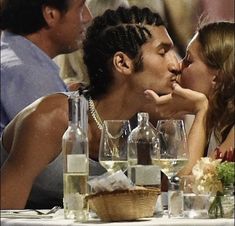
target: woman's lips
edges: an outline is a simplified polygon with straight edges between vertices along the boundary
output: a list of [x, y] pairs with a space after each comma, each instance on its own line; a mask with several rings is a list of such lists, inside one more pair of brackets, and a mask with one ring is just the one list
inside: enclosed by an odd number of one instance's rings
[[181, 74], [178, 74], [176, 78], [176, 82], [180, 84], [181, 78]]

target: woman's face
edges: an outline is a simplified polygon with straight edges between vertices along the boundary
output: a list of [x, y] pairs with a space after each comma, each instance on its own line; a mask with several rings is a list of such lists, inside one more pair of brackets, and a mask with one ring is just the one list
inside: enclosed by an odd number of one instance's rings
[[216, 71], [217, 70], [212, 69], [203, 62], [203, 59], [201, 51], [201, 46], [197, 38], [197, 33], [190, 42], [187, 48], [186, 55], [182, 61], [181, 70], [182, 68], [181, 78], [180, 82], [182, 87], [187, 88], [203, 93], [208, 97], [211, 94], [213, 85], [213, 80], [215, 79]]

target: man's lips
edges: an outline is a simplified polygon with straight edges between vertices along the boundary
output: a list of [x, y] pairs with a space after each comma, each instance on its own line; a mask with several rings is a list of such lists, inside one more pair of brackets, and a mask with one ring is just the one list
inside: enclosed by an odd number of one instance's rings
[[177, 76], [172, 76], [171, 78], [171, 82], [177, 82]]
[[176, 75], [172, 76], [171, 80], [169, 81], [173, 82], [180, 83], [180, 80], [181, 74]]

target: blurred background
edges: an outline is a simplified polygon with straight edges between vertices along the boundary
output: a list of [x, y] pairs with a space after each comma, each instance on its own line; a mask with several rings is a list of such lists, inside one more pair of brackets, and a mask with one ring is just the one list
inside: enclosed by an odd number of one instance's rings
[[[180, 58], [184, 57], [187, 44], [192, 37], [197, 27], [199, 21], [204, 18], [207, 21], [227, 20], [234, 21], [234, 0], [87, 0], [87, 4], [91, 12], [94, 17], [102, 14], [107, 9], [115, 9], [121, 6], [129, 6], [136, 5], [140, 7], [149, 7], [152, 11], [156, 11], [163, 17], [167, 24], [168, 31], [175, 45], [176, 50]], [[67, 84], [72, 84], [76, 81], [85, 85], [89, 84], [87, 73], [82, 58], [82, 49], [69, 54], [61, 55], [55, 58], [56, 63], [61, 67], [60, 75]]]

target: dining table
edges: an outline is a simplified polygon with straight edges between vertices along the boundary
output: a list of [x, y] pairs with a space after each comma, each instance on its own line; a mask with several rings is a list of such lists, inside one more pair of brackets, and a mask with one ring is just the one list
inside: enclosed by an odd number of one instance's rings
[[169, 226], [167, 225], [176, 226], [234, 226], [234, 219], [219, 218], [215, 219], [206, 219], [172, 218], [168, 218], [168, 216], [164, 215], [160, 217], [144, 218], [133, 221], [111, 222], [103, 222], [98, 218], [91, 215], [87, 222], [77, 222], [71, 219], [64, 219], [64, 214], [63, 209], [61, 209], [54, 214], [44, 215], [39, 215], [34, 211], [29, 209], [27, 213], [14, 212], [13, 209], [10, 213], [6, 214], [6, 211], [1, 211], [1, 226]]

